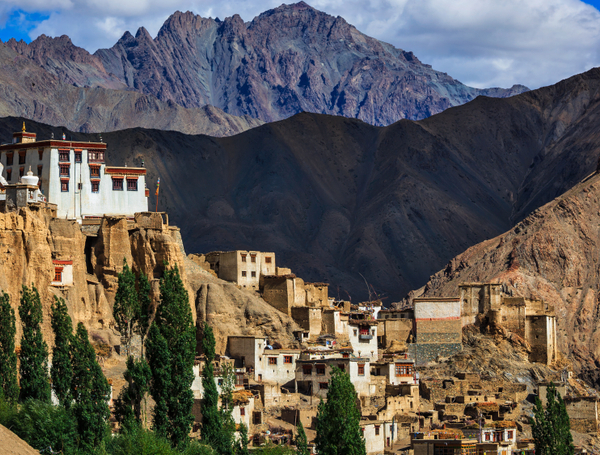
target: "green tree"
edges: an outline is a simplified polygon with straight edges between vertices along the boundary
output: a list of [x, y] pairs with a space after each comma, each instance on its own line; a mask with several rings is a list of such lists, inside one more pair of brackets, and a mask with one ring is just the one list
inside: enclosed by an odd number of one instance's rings
[[239, 434], [240, 432], [238, 446], [236, 450], [236, 455], [249, 455], [248, 444], [249, 446], [248, 434], [248, 430], [245, 424], [242, 423], [240, 426]]
[[142, 353], [143, 355], [144, 341], [148, 333], [151, 314], [151, 300], [150, 296], [151, 288], [148, 278], [145, 274], [141, 273], [138, 280], [138, 297], [140, 312], [139, 320], [136, 331], [141, 337], [142, 345]]
[[134, 359], [131, 355], [127, 360], [127, 368], [124, 374], [124, 378], [127, 382], [127, 386], [123, 388], [117, 400], [115, 400], [115, 416], [123, 428], [127, 430], [131, 429], [131, 425], [135, 423], [139, 426], [142, 422], [142, 402], [145, 396], [149, 391], [149, 386], [151, 375], [151, 371], [149, 366], [145, 359]]
[[209, 444], [220, 454], [226, 449], [222, 436], [222, 424], [221, 420], [222, 416], [219, 410], [219, 396], [214, 377], [215, 341], [214, 335], [211, 327], [206, 322], [203, 329], [202, 346], [206, 361], [202, 373], [203, 396], [201, 403], [202, 414], [201, 431], [202, 440]]
[[43, 320], [42, 308], [39, 293], [33, 284], [31, 290], [26, 286], [22, 286], [22, 295], [20, 300], [19, 313], [22, 322], [23, 330], [21, 341], [20, 368], [20, 400], [33, 399], [49, 403], [51, 395], [48, 373], [48, 352], [47, 345], [43, 339], [40, 325]]
[[19, 389], [17, 381], [17, 356], [15, 350], [15, 342], [16, 330], [15, 315], [10, 303], [10, 298], [8, 294], [4, 292], [0, 296], [0, 390], [0, 394], [10, 403], [15, 403], [18, 398], [19, 393]]
[[70, 407], [72, 401], [71, 386], [73, 372], [71, 354], [71, 343], [73, 336], [73, 332], [72, 322], [64, 299], [56, 297], [52, 309], [52, 317], [51, 323], [54, 335], [55, 345], [53, 349], [52, 363], [50, 372], [52, 380], [52, 388], [60, 404], [66, 408]]
[[73, 413], [77, 421], [77, 426], [80, 439], [80, 445], [87, 450], [98, 445], [106, 434], [107, 428], [107, 423], [110, 413], [107, 402], [110, 396], [110, 388], [109, 384], [96, 360], [96, 355], [94, 349], [89, 341], [88, 333], [83, 324], [79, 322], [72, 344], [73, 373], [72, 392], [74, 400]]
[[298, 422], [297, 429], [296, 446], [298, 455], [309, 455], [310, 453], [308, 446], [308, 443], [306, 434], [301, 420]]
[[221, 434], [220, 438], [222, 446], [221, 450], [223, 455], [228, 454], [233, 454], [233, 450], [235, 445], [235, 440], [236, 424], [232, 414], [234, 406], [233, 399], [233, 392], [235, 389], [235, 374], [231, 364], [224, 364], [221, 370], [221, 406], [220, 410], [221, 418]]
[[[158, 330], [151, 328], [148, 341], [148, 356], [150, 357], [151, 345], [153, 351], [152, 356], [161, 356], [168, 360], [168, 387], [165, 393], [160, 392], [158, 398], [165, 400], [168, 422], [167, 429], [167, 435], [174, 446], [186, 445], [193, 420], [192, 412], [193, 398], [191, 387], [193, 380], [193, 368], [195, 356], [195, 331], [187, 292], [180, 277], [178, 266], [165, 270], [160, 286], [160, 303], [156, 311], [153, 324]], [[153, 382], [166, 383], [162, 371], [155, 373], [156, 357], [149, 362], [153, 373]], [[151, 391], [156, 390], [153, 385]]]
[[360, 411], [356, 403], [357, 398], [355, 389], [348, 374], [333, 366], [328, 388], [327, 399], [319, 404], [316, 425], [316, 445], [319, 455], [366, 455], [365, 443], [360, 426]]
[[140, 318], [141, 309], [135, 284], [135, 275], [127, 264], [125, 258], [122, 272], [118, 274], [118, 285], [113, 308], [113, 316], [115, 320], [116, 327], [124, 341], [125, 350], [129, 356], [131, 345], [131, 341]]
[[155, 401], [155, 405], [153, 411], [153, 429], [160, 437], [166, 437], [168, 433], [168, 426], [169, 422], [167, 397], [171, 388], [170, 363], [170, 354], [166, 340], [162, 335], [156, 324], [152, 324], [150, 328], [146, 345], [147, 349], [147, 356], [152, 376], [150, 387], [150, 393]]
[[533, 437], [535, 441], [535, 448], [536, 454], [543, 455], [570, 455], [574, 454], [574, 448], [573, 441], [570, 429], [570, 420], [563, 400], [561, 396], [557, 391], [553, 383], [551, 383], [547, 390], [547, 403], [545, 411], [540, 400], [537, 396], [534, 411], [534, 417], [531, 421]]

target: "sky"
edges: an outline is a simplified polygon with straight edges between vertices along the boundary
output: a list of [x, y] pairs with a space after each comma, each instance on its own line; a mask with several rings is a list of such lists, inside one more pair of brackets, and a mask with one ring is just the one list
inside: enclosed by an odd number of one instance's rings
[[[509, 87], [515, 84], [523, 84], [533, 89], [550, 84], [600, 65], [600, 1], [562, 0], [305, 0], [310, 6], [335, 16], [341, 16], [361, 32], [415, 54], [422, 61], [466, 84], [476, 87]], [[204, 17], [224, 18], [237, 13], [247, 22], [262, 12], [281, 5], [281, 0], [0, 0], [0, 39], [5, 42], [12, 37], [29, 42], [42, 34], [55, 37], [67, 34], [74, 44], [94, 53], [97, 49], [111, 47], [127, 30], [134, 34], [143, 25], [154, 37], [167, 17], [176, 11], [191, 11]]]

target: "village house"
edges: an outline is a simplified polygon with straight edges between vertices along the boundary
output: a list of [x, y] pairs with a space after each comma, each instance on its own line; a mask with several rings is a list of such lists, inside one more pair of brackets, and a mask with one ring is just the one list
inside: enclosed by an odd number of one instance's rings
[[348, 321], [348, 336], [349, 342], [353, 349], [355, 357], [367, 357], [371, 360], [378, 360], [377, 328], [378, 323], [369, 313], [355, 312], [351, 312]]
[[301, 359], [297, 361], [296, 374], [296, 390], [304, 394], [319, 396], [325, 398], [327, 394], [332, 368], [337, 367], [349, 374], [351, 382], [354, 386], [359, 397], [366, 397], [370, 396], [370, 389], [371, 379], [369, 359], [352, 357], [342, 358], [310, 359]]
[[[142, 167], [129, 167], [107, 166], [105, 162], [107, 144], [100, 142], [86, 142], [51, 139], [38, 141], [36, 133], [26, 132], [24, 124], [22, 131], [13, 133], [13, 139], [11, 143], [0, 145], [0, 162], [4, 169], [3, 197], [6, 208], [11, 204], [21, 206], [34, 202], [41, 202], [57, 205], [57, 218], [64, 218], [82, 220], [88, 218], [98, 218], [104, 215], [123, 215], [132, 216], [137, 212], [144, 212], [148, 210], [148, 191], [146, 187], [146, 169]], [[39, 192], [34, 191], [37, 185]]]
[[210, 265], [220, 279], [236, 283], [239, 286], [246, 289], [259, 290], [265, 276], [276, 275], [275, 253], [271, 252], [248, 251], [244, 250], [226, 251], [220, 251], [207, 253], [204, 258]]

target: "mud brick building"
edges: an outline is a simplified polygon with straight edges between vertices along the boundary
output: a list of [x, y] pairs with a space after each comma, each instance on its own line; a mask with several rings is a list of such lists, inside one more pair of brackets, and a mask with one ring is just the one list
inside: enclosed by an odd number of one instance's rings
[[241, 287], [255, 290], [259, 290], [260, 285], [264, 276], [276, 274], [275, 253], [271, 252], [248, 251], [244, 250], [226, 251], [220, 251], [207, 253], [204, 258], [210, 265], [210, 267], [217, 275], [221, 279], [235, 283]]

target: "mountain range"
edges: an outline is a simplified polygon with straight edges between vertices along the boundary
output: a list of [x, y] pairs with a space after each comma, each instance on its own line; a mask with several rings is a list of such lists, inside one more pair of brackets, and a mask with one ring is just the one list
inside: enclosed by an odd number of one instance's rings
[[[282, 121], [262, 125], [232, 137], [218, 138], [139, 128], [103, 134], [110, 164], [135, 165], [146, 162], [150, 187], [160, 175], [161, 189], [158, 204], [181, 229], [188, 253], [241, 248], [276, 252], [278, 265], [288, 266], [306, 280], [330, 281], [333, 296], [360, 299], [368, 297], [363, 278], [390, 302], [423, 284], [450, 259], [475, 244], [505, 232], [536, 209], [566, 191], [596, 168], [600, 138], [595, 122], [600, 112], [600, 69], [594, 69], [557, 84], [504, 99], [480, 97], [471, 102], [420, 121], [403, 120], [386, 127], [376, 127], [356, 119], [304, 113]], [[9, 139], [12, 131], [20, 128], [22, 119], [2, 119], [0, 135]], [[55, 128], [32, 124], [27, 128], [38, 133], [38, 138], [48, 137]], [[71, 132], [73, 139], [97, 140], [96, 136]], [[150, 207], [156, 203], [151, 191]]]
[[[73, 130], [92, 132], [110, 131], [134, 126], [149, 127], [215, 135], [231, 135], [261, 123], [284, 119], [301, 112], [321, 113], [360, 119], [370, 124], [384, 126], [401, 119], [422, 119], [471, 100], [480, 95], [506, 97], [526, 91], [525, 86], [514, 86], [509, 89], [476, 89], [465, 85], [423, 63], [413, 54], [365, 35], [341, 18], [328, 15], [302, 2], [268, 10], [245, 24], [238, 14], [223, 20], [201, 17], [189, 12], [177, 12], [168, 18], [154, 39], [143, 26], [133, 36], [127, 31], [111, 49], [100, 49], [93, 54], [74, 45], [67, 35], [52, 38], [42, 35], [29, 44], [11, 39], [0, 50], [5, 61], [14, 61], [15, 73], [5, 68], [0, 74], [0, 88], [11, 92], [0, 103], [0, 114], [23, 116], [53, 125], [64, 125]], [[213, 122], [211, 115], [227, 127], [202, 126]], [[205, 106], [214, 106], [209, 114], [204, 112]]]

